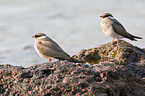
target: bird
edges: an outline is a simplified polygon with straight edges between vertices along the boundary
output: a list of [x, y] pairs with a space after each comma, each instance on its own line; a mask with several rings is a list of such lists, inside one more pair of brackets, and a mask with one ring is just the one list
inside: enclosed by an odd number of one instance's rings
[[49, 60], [50, 63], [52, 61], [52, 59], [67, 60], [71, 62], [79, 62], [79, 61], [69, 56], [59, 45], [45, 34], [43, 33], [37, 33], [33, 36], [31, 37], [35, 38], [35, 41], [34, 46], [36, 50], [40, 57], [44, 58]]
[[104, 13], [104, 14], [100, 16], [102, 18], [101, 25], [103, 32], [108, 36], [112, 38], [112, 40], [111, 44], [113, 44], [114, 40], [114, 39], [118, 39], [117, 42], [117, 46], [119, 43], [119, 39], [124, 38], [125, 38], [129, 39], [133, 41], [138, 41], [135, 39], [144, 39], [141, 37], [135, 36], [127, 32], [123, 25], [117, 20], [114, 18], [112, 14], [108, 13]]

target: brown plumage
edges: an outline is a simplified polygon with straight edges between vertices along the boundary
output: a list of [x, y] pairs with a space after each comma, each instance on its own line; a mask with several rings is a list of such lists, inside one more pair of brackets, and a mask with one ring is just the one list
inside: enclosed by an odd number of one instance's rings
[[123, 25], [113, 17], [113, 15], [109, 13], [105, 13], [101, 16], [99, 17], [103, 18], [102, 23], [101, 21], [101, 26], [104, 33], [108, 36], [112, 38], [112, 44], [114, 40], [114, 39], [118, 39], [117, 44], [118, 45], [120, 37], [121, 38], [127, 38], [133, 41], [138, 41], [135, 39], [143, 39], [143, 38], [136, 36], [133, 35], [127, 32]]
[[64, 51], [63, 50], [59, 45], [45, 34], [43, 33], [36, 33], [35, 36], [32, 36], [35, 38], [35, 42], [34, 45], [37, 52], [40, 56], [44, 58], [49, 60], [50, 63], [52, 59], [67, 60], [73, 62], [77, 61], [76, 62], [78, 61], [74, 59], [73, 59]]

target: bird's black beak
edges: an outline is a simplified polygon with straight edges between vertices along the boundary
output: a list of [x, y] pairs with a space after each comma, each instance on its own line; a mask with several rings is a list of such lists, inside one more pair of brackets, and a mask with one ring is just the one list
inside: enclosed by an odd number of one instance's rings
[[102, 16], [99, 17], [102, 18]]
[[32, 38], [35, 38], [35, 36], [32, 36]]

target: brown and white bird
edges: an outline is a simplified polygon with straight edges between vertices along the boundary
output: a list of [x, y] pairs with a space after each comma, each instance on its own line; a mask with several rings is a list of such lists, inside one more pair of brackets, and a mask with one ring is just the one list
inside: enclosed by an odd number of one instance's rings
[[[34, 46], [37, 52], [41, 57], [49, 60], [50, 63], [52, 59], [67, 60], [73, 62], [73, 59], [75, 63], [75, 61], [73, 58], [72, 58], [65, 52], [63, 50], [59, 45], [45, 34], [43, 33], [36, 33], [35, 36], [31, 36], [35, 38], [35, 41]], [[77, 59], [76, 61], [77, 62]]]
[[133, 34], [128, 33], [121, 23], [114, 18], [112, 14], [108, 13], [105, 13], [101, 16], [100, 17], [102, 18], [101, 25], [103, 32], [108, 36], [112, 38], [112, 43], [110, 44], [113, 44], [114, 39], [118, 39], [117, 42], [117, 46], [119, 43], [119, 39], [122, 38], [127, 38], [133, 41], [138, 41], [135, 39], [144, 39], [142, 38], [137, 36], [131, 35]]

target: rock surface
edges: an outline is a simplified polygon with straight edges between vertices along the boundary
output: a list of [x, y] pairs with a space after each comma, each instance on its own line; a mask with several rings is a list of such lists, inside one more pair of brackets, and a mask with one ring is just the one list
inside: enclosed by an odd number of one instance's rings
[[84, 62], [95, 63], [106, 61], [113, 59], [117, 61], [120, 64], [127, 64], [129, 63], [138, 61], [142, 59], [145, 59], [145, 54], [144, 49], [141, 49], [137, 47], [132, 45], [129, 43], [122, 40], [120, 40], [120, 42], [118, 46], [116, 45], [114, 45], [118, 42], [114, 42], [115, 44], [110, 44], [110, 43], [102, 45], [102, 46], [95, 48], [91, 48], [87, 50], [86, 49], [82, 49], [78, 54], [73, 56], [73, 57], [78, 59]]
[[38, 64], [34, 64], [26, 68], [19, 66], [4, 65], [0, 65], [0, 95], [6, 96], [10, 95], [11, 96], [19, 95], [28, 96], [41, 96], [39, 95], [46, 96], [76, 96], [74, 95], [81, 96], [79, 95], [88, 96], [145, 96], [145, 54], [143, 50], [128, 43], [123, 41], [120, 42], [123, 42], [118, 45], [120, 46], [105, 44], [99, 47], [86, 50], [82, 50], [79, 54], [72, 56], [74, 57], [88, 63], [74, 63], [66, 61], [61, 61], [49, 63]]

